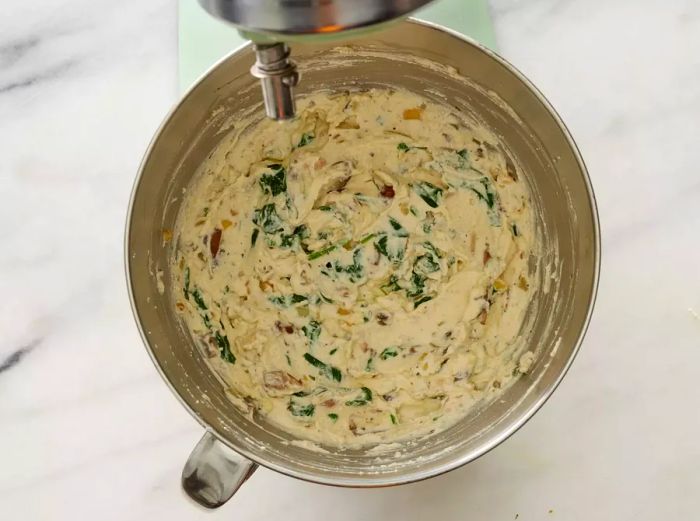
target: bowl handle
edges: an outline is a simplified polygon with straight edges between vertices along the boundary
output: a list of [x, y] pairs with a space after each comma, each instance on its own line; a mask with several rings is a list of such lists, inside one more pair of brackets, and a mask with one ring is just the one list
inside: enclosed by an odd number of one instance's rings
[[257, 469], [257, 465], [221, 443], [211, 432], [207, 431], [198, 443], [190, 455], [184, 467], [182, 474], [182, 486], [184, 490], [194, 501], [203, 506], [211, 509], [219, 507], [229, 500], [239, 488], [253, 473]]

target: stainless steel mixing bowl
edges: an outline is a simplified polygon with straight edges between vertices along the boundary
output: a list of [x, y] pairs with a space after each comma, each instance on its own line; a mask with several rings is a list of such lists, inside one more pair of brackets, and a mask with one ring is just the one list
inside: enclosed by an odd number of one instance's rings
[[[258, 111], [263, 118], [259, 88], [248, 72], [255, 58], [250, 46], [242, 47], [212, 68], [180, 101], [158, 131], [145, 156], [132, 195], [126, 235], [127, 277], [134, 313], [146, 346], [159, 372], [190, 413], [207, 429], [204, 437], [191, 456], [183, 473], [183, 486], [199, 503], [214, 507], [227, 500], [258, 464], [294, 477], [325, 484], [366, 487], [401, 484], [431, 477], [463, 465], [492, 449], [525, 423], [554, 391], [576, 354], [587, 326], [595, 298], [599, 266], [599, 233], [595, 202], [586, 169], [572, 139], [551, 106], [526, 78], [500, 57], [463, 36], [429, 23], [408, 21], [350, 42], [351, 48], [333, 50], [339, 43], [296, 44], [294, 51], [303, 79], [298, 90], [300, 96], [321, 89], [355, 89], [387, 85], [400, 86], [452, 105], [458, 110], [477, 116], [498, 135], [525, 172], [541, 216], [537, 226], [546, 252], [540, 261], [552, 268], [540, 270], [539, 292], [531, 307], [530, 320], [522, 332], [537, 355], [530, 372], [515, 382], [497, 400], [477, 410], [451, 428], [410, 445], [408, 450], [381, 459], [366, 451], [329, 449], [322, 453], [291, 442], [288, 435], [264, 422], [245, 417], [227, 398], [224, 387], [201, 356], [174, 312], [167, 286], [170, 278], [168, 259], [172, 245], [163, 241], [163, 229], [172, 229], [186, 187], [201, 163], [245, 112]], [[166, 292], [159, 292], [159, 272], [166, 284]], [[434, 67], [431, 60], [447, 67]]]

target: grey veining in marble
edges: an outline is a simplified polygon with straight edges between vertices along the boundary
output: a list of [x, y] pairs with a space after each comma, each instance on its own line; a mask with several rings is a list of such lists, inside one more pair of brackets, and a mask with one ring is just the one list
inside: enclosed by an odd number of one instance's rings
[[0, 519], [42, 520], [241, 519], [318, 520], [330, 512], [335, 520], [521, 520], [636, 520], [697, 519], [700, 508], [700, 385], [700, 177], [698, 156], [700, 129], [700, 2], [689, 0], [493, 0], [492, 5], [501, 53], [533, 80], [557, 108], [577, 140], [588, 164], [599, 203], [603, 236], [603, 267], [598, 305], [582, 352], [559, 390], [540, 413], [506, 443], [469, 466], [422, 483], [392, 489], [344, 490], [302, 483], [261, 469], [228, 505], [209, 515], [186, 500], [178, 487], [181, 466], [202, 432], [162, 383], [141, 345], [128, 305], [122, 266], [123, 223], [133, 178], [148, 141], [176, 96], [176, 16], [174, 3], [164, 0], [34, 0], [7, 0], [0, 16], [0, 327]]

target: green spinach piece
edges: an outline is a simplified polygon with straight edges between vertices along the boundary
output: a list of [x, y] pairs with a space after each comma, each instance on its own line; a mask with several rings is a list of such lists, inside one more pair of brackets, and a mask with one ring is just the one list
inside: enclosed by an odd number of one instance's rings
[[467, 188], [475, 194], [479, 200], [483, 201], [487, 205], [489, 218], [491, 225], [496, 226], [500, 226], [500, 213], [497, 195], [493, 188], [492, 183], [488, 177], [483, 177], [477, 182], [473, 181], [469, 182], [465, 181], [462, 186]]
[[442, 189], [428, 182], [421, 182], [413, 186], [415, 192], [423, 199], [426, 204], [432, 208], [437, 208], [443, 191]]
[[318, 338], [321, 331], [321, 327], [320, 323], [314, 320], [311, 320], [308, 325], [304, 325], [302, 328], [303, 333], [308, 339], [310, 344], [314, 344]]
[[422, 245], [428, 252], [439, 259], [443, 257], [442, 256], [437, 248], [430, 242], [426, 241]]
[[484, 189], [483, 193], [477, 189], [473, 187], [469, 187], [471, 191], [475, 193], [480, 200], [484, 201], [487, 205], [490, 210], [494, 207], [496, 200], [495, 194], [490, 187], [490, 183], [487, 178], [483, 178], [478, 181], [482, 184]]
[[408, 237], [408, 233], [406, 229], [395, 219], [391, 217], [390, 216], [389, 221], [391, 226], [394, 230], [397, 237]]
[[251, 247], [254, 247], [257, 241], [259, 234], [259, 229], [257, 228], [255, 228], [252, 233], [251, 238]]
[[376, 250], [381, 254], [387, 257], [391, 261], [396, 264], [398, 264], [403, 260], [405, 253], [405, 241], [396, 247], [390, 247], [388, 234], [382, 232], [377, 240], [373, 243]]
[[334, 422], [336, 422], [338, 419], [338, 415], [334, 413], [329, 413], [327, 416]]
[[191, 294], [196, 304], [200, 309], [205, 311], [208, 309], [205, 303], [203, 298], [200, 293], [198, 289], [195, 289]]
[[395, 425], [399, 423], [398, 422], [396, 416], [394, 414], [390, 414], [391, 423]]
[[286, 191], [287, 190], [285, 169], [280, 164], [268, 165], [273, 173], [271, 174], [263, 174], [260, 179], [259, 183], [264, 193], [269, 193], [274, 197]]
[[415, 309], [422, 304], [429, 301], [433, 299], [433, 297], [431, 296], [425, 296], [421, 298], [414, 302], [414, 309]]
[[411, 287], [406, 289], [406, 293], [409, 298], [414, 298], [422, 294], [424, 290], [426, 279], [424, 275], [419, 274], [414, 271], [411, 278]]
[[379, 287], [384, 294], [388, 294], [392, 292], [397, 291], [401, 289], [398, 283], [398, 277], [395, 275], [391, 275], [387, 283]]
[[315, 407], [313, 404], [298, 404], [291, 399], [287, 407], [293, 416], [298, 416], [309, 417], [314, 415]]
[[304, 238], [305, 239], [309, 237], [309, 232], [307, 226], [303, 224], [294, 228], [291, 234], [281, 236], [280, 245], [283, 248], [289, 248], [293, 246], [297, 241], [304, 250], [305, 246], [302, 242]]
[[334, 263], [334, 269], [336, 273], [344, 273], [348, 275], [351, 282], [356, 282], [363, 277], [364, 267], [362, 261], [362, 250], [358, 248], [353, 253], [353, 263], [349, 265], [343, 265], [338, 262]]
[[439, 263], [437, 262], [432, 254], [426, 254], [418, 257], [414, 264], [414, 270], [418, 273], [427, 274], [439, 271], [440, 267]]
[[341, 371], [337, 368], [323, 362], [315, 357], [309, 353], [305, 353], [304, 358], [308, 363], [315, 367], [319, 369], [319, 373], [326, 378], [334, 380], [338, 382], [342, 381], [342, 375]]
[[366, 387], [361, 387], [361, 394], [358, 398], [344, 402], [346, 406], [365, 406], [368, 402], [372, 401], [372, 391]]
[[300, 148], [309, 144], [314, 141], [315, 135], [312, 133], [303, 133], [297, 146], [297, 148]]
[[184, 295], [186, 300], [189, 300], [190, 288], [190, 271], [189, 267], [186, 267], [184, 271]]
[[383, 361], [384, 360], [398, 356], [398, 352], [396, 347], [393, 346], [385, 348], [385, 349], [381, 352], [380, 357]]
[[305, 295], [293, 294], [291, 295], [270, 296], [268, 299], [270, 302], [281, 307], [287, 307], [291, 305], [306, 301], [309, 299]]
[[274, 203], [265, 204], [261, 209], [255, 209], [253, 216], [253, 222], [263, 230], [267, 234], [273, 234], [283, 230], [282, 221], [277, 212]]
[[374, 244], [376, 250], [381, 254], [387, 257], [389, 256], [388, 251], [388, 237], [386, 234], [382, 234], [379, 238]]
[[219, 348], [220, 356], [223, 359], [228, 363], [235, 364], [236, 358], [231, 349], [228, 337], [226, 335], [222, 335], [218, 330], [214, 335], [216, 343]]
[[334, 302], [333, 300], [327, 297], [321, 293], [319, 291], [319, 296], [322, 301], [329, 304], [333, 304]]

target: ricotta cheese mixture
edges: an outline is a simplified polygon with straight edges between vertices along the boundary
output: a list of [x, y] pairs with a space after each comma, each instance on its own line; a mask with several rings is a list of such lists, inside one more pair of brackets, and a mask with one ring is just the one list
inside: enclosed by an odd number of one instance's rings
[[534, 273], [527, 268], [538, 251], [529, 191], [520, 171], [493, 134], [450, 108], [402, 90], [375, 89], [361, 92], [317, 93], [300, 101], [297, 119], [282, 124], [267, 119], [239, 125], [204, 163], [187, 193], [174, 231], [173, 302], [194, 339], [228, 385], [236, 403], [299, 438], [342, 448], [405, 439], [441, 431], [465, 416], [476, 403], [500, 393], [524, 368], [518, 365], [524, 349], [518, 337], [533, 290]]

